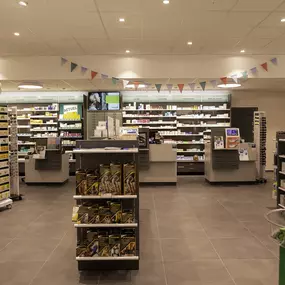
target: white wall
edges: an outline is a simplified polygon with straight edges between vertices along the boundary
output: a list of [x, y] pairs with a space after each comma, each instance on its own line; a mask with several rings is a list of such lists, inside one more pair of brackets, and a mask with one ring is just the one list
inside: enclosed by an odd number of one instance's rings
[[265, 111], [267, 116], [267, 170], [273, 170], [273, 153], [275, 149], [275, 143], [273, 140], [275, 137], [277, 131], [285, 131], [285, 94], [281, 92], [269, 92], [247, 91], [232, 91], [232, 107], [258, 107], [260, 111]]

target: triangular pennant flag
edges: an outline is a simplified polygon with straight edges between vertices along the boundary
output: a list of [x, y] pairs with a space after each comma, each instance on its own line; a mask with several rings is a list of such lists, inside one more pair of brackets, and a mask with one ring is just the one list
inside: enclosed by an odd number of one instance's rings
[[232, 75], [231, 76], [231, 77], [235, 83], [238, 83], [238, 75], [236, 74]]
[[244, 79], [247, 79], [248, 77], [248, 73], [249, 72], [246, 71], [242, 72], [242, 75]]
[[128, 80], [122, 80], [123, 82], [123, 88], [125, 89], [129, 82]]
[[155, 84], [155, 86], [158, 92], [160, 92], [162, 85], [163, 84]]
[[113, 77], [112, 78], [112, 82], [115, 86], [116, 85], [118, 80], [120, 79]]
[[170, 93], [171, 93], [173, 86], [173, 84], [166, 84], [167, 88], [169, 92]]
[[227, 77], [224, 77], [220, 78], [222, 82], [226, 85], [227, 83]]
[[275, 65], [277, 65], [277, 58], [272, 58], [270, 61]]
[[64, 65], [68, 60], [64, 58], [61, 58], [61, 65]]
[[264, 70], [268, 72], [268, 65], [266, 61], [265, 63], [261, 64], [261, 66]]
[[213, 88], [216, 88], [217, 86], [217, 80], [211, 80], [210, 82]]
[[96, 76], [96, 75], [99, 73], [91, 70], [91, 80], [93, 80]]
[[257, 72], [257, 68], [255, 67], [251, 68], [250, 70], [252, 74], [256, 74]]
[[88, 69], [88, 68], [82, 66], [81, 69], [81, 71], [84, 75]]
[[147, 90], [151, 87], [151, 83], [145, 83], [146, 89]]
[[108, 75], [102, 74], [101, 73], [101, 78], [104, 80], [108, 78]]
[[76, 68], [78, 65], [75, 63], [71, 62], [71, 72], [73, 72]]
[[200, 82], [200, 85], [204, 92], [206, 85], [206, 81], [202, 82]]
[[135, 90], [137, 91], [140, 83], [138, 82], [134, 82]]
[[181, 94], [183, 92], [184, 84], [177, 84], [177, 85], [179, 89]]
[[195, 87], [195, 83], [190, 83], [188, 84], [192, 92], [194, 92]]

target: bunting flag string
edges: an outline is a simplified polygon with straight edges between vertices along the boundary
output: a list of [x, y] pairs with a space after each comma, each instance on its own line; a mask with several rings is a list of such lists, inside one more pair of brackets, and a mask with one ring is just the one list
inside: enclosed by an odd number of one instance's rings
[[[256, 66], [252, 68], [239, 73], [233, 74], [229, 77], [236, 83], [238, 83], [240, 76], [244, 79], [248, 79], [250, 72], [253, 76], [257, 74], [259, 69]], [[63, 57], [60, 57], [61, 66], [65, 65], [67, 62], [70, 63], [70, 72], [73, 72], [79, 66], [82, 74], [83, 76], [89, 70], [87, 67], [83, 66], [71, 61]], [[110, 75], [100, 73], [101, 75], [101, 79], [104, 80], [110, 78], [115, 86], [120, 82], [125, 90], [130, 81], [109, 76]], [[275, 57], [259, 65], [261, 68], [267, 72], [269, 71], [269, 67], [268, 63], [270, 62], [274, 65], [278, 65], [278, 59]], [[210, 82], [213, 88], [216, 88], [219, 80], [213, 79], [214, 80], [198, 82], [203, 90], [203, 92], [206, 88], [207, 82]], [[180, 93], [184, 93], [183, 92], [185, 85], [184, 83], [178, 83], [177, 85]], [[195, 90], [196, 84], [194, 81], [193, 83], [188, 83], [188, 84], [192, 92], [196, 91]], [[93, 80], [98, 74], [96, 71], [90, 70], [91, 79]], [[170, 94], [173, 89], [173, 84], [168, 83], [166, 86]], [[229, 78], [225, 77], [218, 78], [226, 85], [228, 82]], [[154, 84], [157, 91], [160, 92], [163, 84]], [[145, 82], [144, 84], [146, 90], [149, 90], [152, 84]], [[140, 86], [139, 82], [134, 82], [135, 91], [136, 89], [137, 91]]]
[[167, 88], [169, 92], [170, 93], [171, 93], [173, 86], [173, 84], [166, 84]]
[[71, 72], [72, 72], [76, 69], [78, 65], [75, 63], [71, 62]]
[[94, 71], [91, 70], [91, 79], [93, 80], [96, 76], [98, 73]]
[[88, 68], [81, 66], [81, 72], [84, 74], [87, 72]]
[[184, 84], [177, 84], [180, 91], [180, 93], [182, 93], [184, 88]]
[[203, 90], [204, 91], [205, 91], [206, 83], [206, 81], [202, 81], [204, 82], [200, 82], [200, 85]]
[[155, 84], [155, 86], [158, 92], [160, 92], [162, 85], [163, 84]]
[[195, 88], [195, 83], [190, 83], [188, 84], [192, 92], [194, 92]]
[[61, 65], [65, 65], [63, 64], [67, 63], [68, 60], [64, 58], [61, 58]]
[[264, 70], [268, 72], [268, 65], [266, 61], [265, 63], [261, 64], [261, 66]]

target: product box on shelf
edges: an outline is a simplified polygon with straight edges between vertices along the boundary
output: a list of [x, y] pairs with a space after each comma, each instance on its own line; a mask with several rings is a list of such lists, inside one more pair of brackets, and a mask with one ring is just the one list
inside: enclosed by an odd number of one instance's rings
[[123, 174], [124, 176], [124, 194], [127, 195], [132, 195], [136, 194], [136, 168], [134, 164], [124, 164]]
[[114, 202], [110, 202], [111, 221], [113, 223], [121, 223], [122, 217], [122, 210], [121, 203]]
[[76, 173], [76, 194], [79, 195], [85, 195], [87, 187], [86, 174], [85, 170], [77, 170]]
[[121, 232], [121, 251], [120, 255], [123, 256], [135, 256], [136, 254], [136, 245], [135, 230], [131, 229], [123, 229]]
[[110, 253], [109, 239], [109, 235], [107, 231], [101, 231], [103, 232], [99, 232], [98, 238], [99, 242], [99, 256], [102, 257], [108, 257]]
[[111, 177], [111, 184], [110, 182], [111, 191], [112, 195], [121, 195], [122, 193], [122, 166], [119, 164], [112, 164], [110, 165]]
[[100, 195], [112, 194], [111, 193], [111, 183], [112, 177], [111, 172], [110, 165], [102, 165], [104, 164], [100, 165], [100, 180], [99, 189]]
[[119, 257], [120, 256], [120, 252], [121, 240], [120, 231], [118, 230], [113, 230], [109, 236], [109, 256], [115, 257]]
[[87, 182], [87, 186], [86, 193], [88, 195], [99, 195], [99, 175], [95, 173], [89, 173], [91, 174], [87, 174], [86, 178]]

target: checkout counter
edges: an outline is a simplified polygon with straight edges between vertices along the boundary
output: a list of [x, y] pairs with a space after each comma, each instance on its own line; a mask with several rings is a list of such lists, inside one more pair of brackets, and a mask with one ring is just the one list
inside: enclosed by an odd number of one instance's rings
[[140, 183], [163, 184], [177, 184], [177, 152], [175, 148], [173, 148], [172, 144], [149, 144], [149, 129], [145, 128], [139, 128], [139, 169], [140, 173], [139, 178]]
[[223, 128], [217, 128], [212, 130], [211, 135], [211, 142], [205, 144], [205, 179], [210, 182], [256, 182], [257, 176], [256, 163], [257, 153], [255, 144], [251, 143], [240, 143], [239, 129]]

